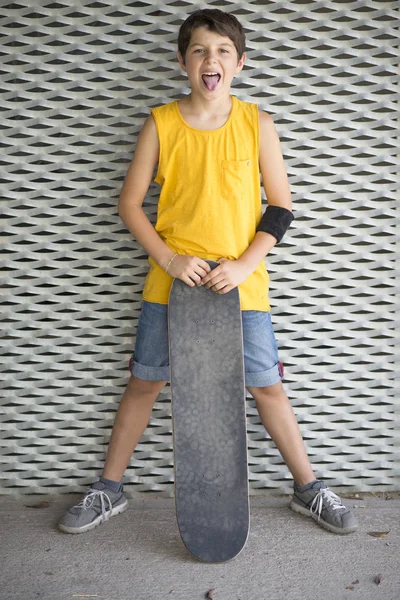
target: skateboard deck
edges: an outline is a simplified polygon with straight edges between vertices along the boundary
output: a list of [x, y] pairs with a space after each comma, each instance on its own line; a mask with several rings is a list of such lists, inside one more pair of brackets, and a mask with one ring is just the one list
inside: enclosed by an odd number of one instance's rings
[[[242, 551], [248, 537], [249, 517], [247, 442], [242, 325], [238, 287], [221, 296], [203, 286], [190, 287], [179, 279], [174, 279], [169, 296], [168, 318], [172, 405], [176, 516], [181, 537], [187, 549], [198, 559], [207, 562], [226, 562]], [[213, 269], [219, 263], [207, 261]]]

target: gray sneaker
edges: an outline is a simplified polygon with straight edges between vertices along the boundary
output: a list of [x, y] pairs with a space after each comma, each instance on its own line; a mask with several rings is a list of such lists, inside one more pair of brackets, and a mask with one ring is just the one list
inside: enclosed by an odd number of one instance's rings
[[295, 483], [294, 486], [294, 493], [288, 507], [294, 511], [307, 516], [311, 516], [319, 525], [332, 532], [340, 534], [347, 534], [355, 531], [358, 526], [356, 519], [351, 510], [342, 505], [340, 498], [329, 489], [323, 481], [316, 481], [312, 488], [300, 493]]
[[82, 501], [68, 510], [58, 523], [58, 528], [63, 532], [76, 534], [85, 532], [94, 528], [98, 525], [107, 521], [110, 517], [121, 513], [126, 510], [128, 503], [123, 494], [123, 488], [116, 493], [105, 487], [104, 483], [97, 480], [86, 493]]

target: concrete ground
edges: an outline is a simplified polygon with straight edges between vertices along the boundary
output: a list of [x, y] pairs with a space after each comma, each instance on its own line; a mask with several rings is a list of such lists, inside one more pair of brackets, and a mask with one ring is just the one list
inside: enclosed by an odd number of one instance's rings
[[[0, 562], [3, 576], [0, 585], [0, 600], [61, 600], [84, 599], [107, 600], [200, 600], [208, 597], [214, 600], [370, 600], [400, 600], [400, 495], [389, 492], [375, 495], [359, 494], [360, 498], [342, 499], [345, 505], [352, 507], [359, 520], [359, 530], [343, 537], [326, 531], [310, 519], [292, 512], [287, 506], [290, 497], [251, 497], [251, 521], [249, 538], [243, 551], [232, 561], [222, 564], [204, 564], [191, 557], [180, 540], [172, 499], [148, 497], [130, 500], [128, 511], [89, 532], [78, 535], [62, 534], [55, 524], [66, 508], [80, 500], [81, 496], [67, 495], [59, 497], [30, 496], [2, 497], [0, 512], [1, 539]], [[368, 532], [385, 532], [379, 537], [372, 537]], [[374, 581], [380, 575], [380, 583]]]

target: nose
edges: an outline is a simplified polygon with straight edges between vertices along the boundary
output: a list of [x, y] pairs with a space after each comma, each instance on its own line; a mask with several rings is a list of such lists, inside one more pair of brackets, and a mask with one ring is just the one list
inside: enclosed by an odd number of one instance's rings
[[214, 54], [210, 49], [206, 54], [206, 62], [214, 62], [216, 60], [216, 56], [214, 56]]

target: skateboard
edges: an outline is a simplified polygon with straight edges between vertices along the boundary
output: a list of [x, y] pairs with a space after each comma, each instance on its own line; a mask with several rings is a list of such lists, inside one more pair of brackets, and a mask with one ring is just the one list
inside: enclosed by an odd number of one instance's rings
[[[248, 537], [249, 517], [247, 440], [242, 326], [238, 288], [220, 295], [202, 286], [190, 287], [181, 280], [175, 278], [170, 289], [168, 312], [169, 352], [171, 377], [172, 419], [174, 458], [174, 482], [176, 515], [180, 534], [184, 544], [191, 554], [201, 561], [214, 563], [230, 561], [242, 550]], [[213, 270], [220, 263], [207, 261]]]

